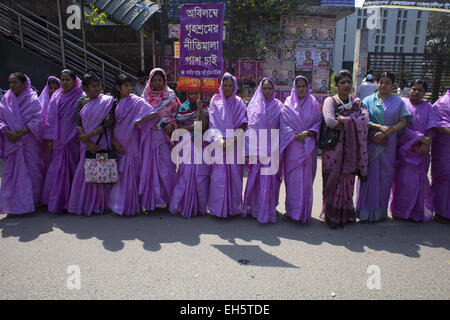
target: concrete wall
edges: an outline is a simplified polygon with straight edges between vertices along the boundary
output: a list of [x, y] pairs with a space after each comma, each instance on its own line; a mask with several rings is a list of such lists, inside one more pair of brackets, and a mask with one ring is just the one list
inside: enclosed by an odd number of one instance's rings
[[0, 61], [2, 61], [2, 66], [0, 69], [0, 88], [4, 89], [8, 89], [8, 76], [14, 72], [23, 72], [30, 78], [32, 85], [36, 87], [40, 92], [45, 86], [48, 75], [52, 75], [59, 76], [59, 74], [62, 69], [60, 66], [44, 58], [33, 52], [23, 48], [15, 43], [0, 37], [0, 57]]

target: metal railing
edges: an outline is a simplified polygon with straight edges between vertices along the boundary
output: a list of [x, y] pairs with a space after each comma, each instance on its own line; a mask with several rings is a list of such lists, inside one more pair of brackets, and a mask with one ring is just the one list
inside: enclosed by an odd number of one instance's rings
[[[9, 7], [0, 3], [0, 35], [3, 35], [19, 44], [23, 47], [31, 50], [62, 66], [62, 61], [61, 38], [59, 34], [59, 28], [47, 21], [35, 15], [31, 16], [46, 24], [46, 27]], [[66, 67], [81, 75], [88, 70], [93, 71], [100, 77], [105, 89], [114, 87], [115, 83], [115, 77], [120, 73], [125, 73], [133, 79], [135, 79], [136, 70], [127, 66], [95, 49], [91, 51], [91, 46], [89, 50], [85, 50], [75, 42], [68, 40], [72, 39], [77, 42], [82, 41], [66, 32], [63, 37], [64, 49], [64, 58]]]
[[437, 56], [424, 53], [391, 53], [369, 52], [367, 68], [372, 69], [377, 73], [383, 71], [388, 71], [394, 73], [398, 79], [403, 78], [408, 82], [418, 79], [422, 79], [427, 81], [429, 86], [429, 90], [428, 94], [430, 103], [436, 101], [439, 97], [447, 92], [450, 88], [450, 55]]

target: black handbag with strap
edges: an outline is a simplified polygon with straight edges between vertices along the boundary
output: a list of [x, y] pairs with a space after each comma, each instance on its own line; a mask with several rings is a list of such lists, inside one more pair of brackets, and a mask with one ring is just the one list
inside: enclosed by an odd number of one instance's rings
[[[327, 126], [324, 117], [322, 113], [322, 120], [320, 129], [319, 144], [319, 148], [323, 150], [334, 150], [338, 143], [339, 142], [340, 132], [332, 129]], [[333, 97], [335, 116], [338, 110], [337, 109], [339, 105]]]

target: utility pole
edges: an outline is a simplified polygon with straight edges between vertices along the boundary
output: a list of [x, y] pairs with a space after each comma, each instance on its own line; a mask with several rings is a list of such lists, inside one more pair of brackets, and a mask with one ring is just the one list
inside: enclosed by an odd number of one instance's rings
[[165, 47], [166, 39], [167, 27], [166, 23], [167, 21], [166, 19], [167, 15], [166, 6], [166, 1], [168, 0], [162, 0], [162, 6], [161, 29], [161, 39], [162, 55], [161, 68], [164, 69], [165, 69]]
[[64, 39], [62, 22], [61, 5], [61, 0], [57, 0], [57, 8], [58, 12], [59, 28], [60, 41], [61, 51], [61, 56], [62, 64], [63, 68], [66, 68], [65, 58]]
[[233, 45], [233, 14], [234, 0], [230, 0], [229, 2], [230, 4], [228, 10], [229, 21], [228, 40], [228, 70], [230, 70], [232, 74], [234, 74], [234, 70], [232, 68]]
[[86, 44], [85, 34], [84, 15], [84, 0], [82, 0], [80, 1], [81, 7], [81, 22], [82, 40], [84, 52], [84, 58], [85, 68], [85, 72], [87, 72], [88, 66], [87, 68], [87, 63]]

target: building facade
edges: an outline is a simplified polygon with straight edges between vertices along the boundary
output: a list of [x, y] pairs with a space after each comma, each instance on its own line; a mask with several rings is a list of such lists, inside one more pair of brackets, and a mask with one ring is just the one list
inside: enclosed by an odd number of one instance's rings
[[[368, 52], [403, 53], [424, 53], [429, 13], [426, 10], [381, 8], [380, 11], [380, 28], [369, 30], [368, 35]], [[367, 10], [359, 8], [352, 14], [336, 22], [336, 32], [333, 56], [333, 70], [337, 71], [344, 68], [351, 70], [353, 65], [354, 56], [355, 34], [357, 29], [367, 29], [366, 21], [369, 17]]]

